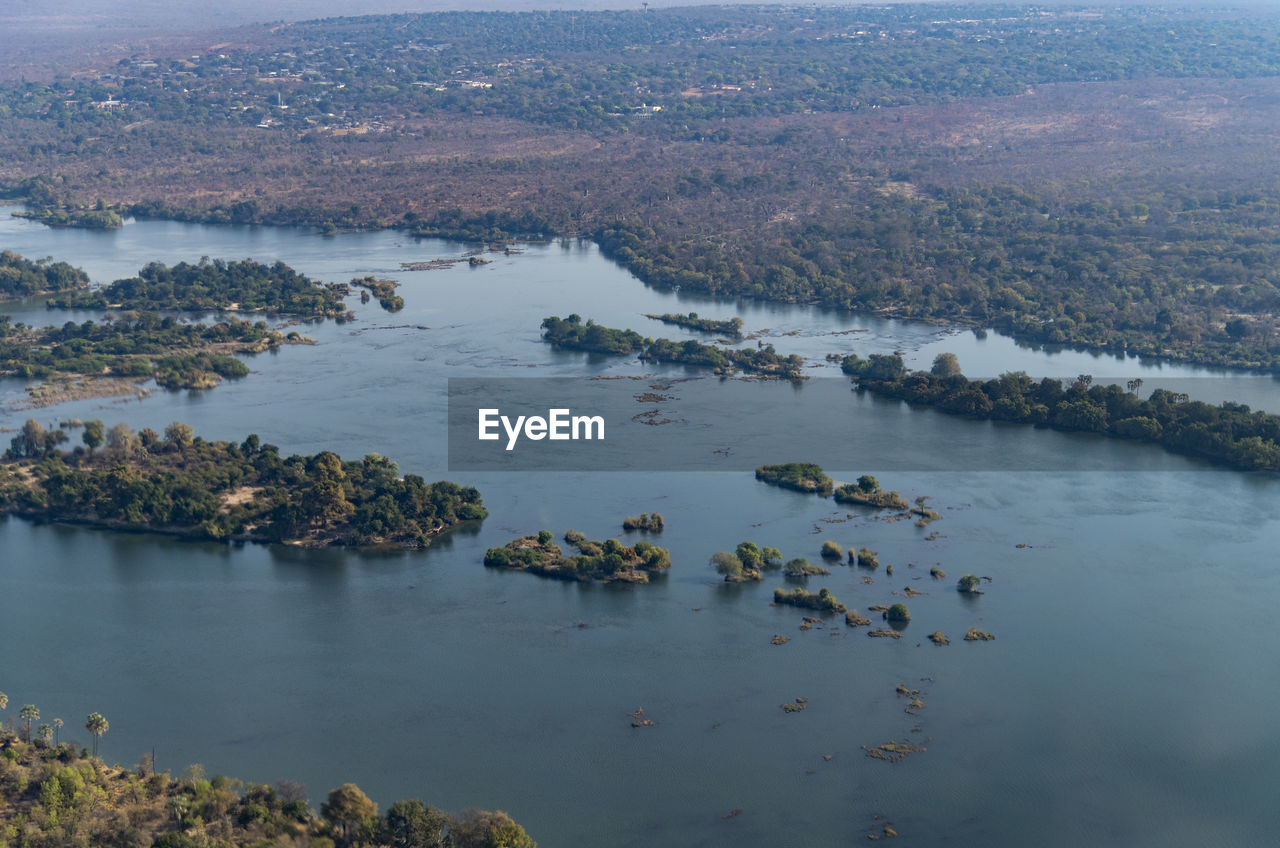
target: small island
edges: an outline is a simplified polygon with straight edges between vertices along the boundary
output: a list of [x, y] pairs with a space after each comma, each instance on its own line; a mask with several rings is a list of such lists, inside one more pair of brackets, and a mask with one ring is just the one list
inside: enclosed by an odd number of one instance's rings
[[579, 552], [575, 555], [566, 555], [550, 531], [543, 530], [536, 534], [514, 539], [505, 546], [489, 548], [484, 557], [484, 566], [524, 571], [555, 579], [583, 582], [605, 582], [648, 583], [652, 575], [670, 568], [670, 554], [665, 549], [640, 540], [628, 548], [616, 539], [608, 539], [602, 542], [585, 539], [585, 535], [573, 530], [566, 532], [563, 540]]
[[773, 603], [779, 605], [788, 605], [817, 610], [822, 612], [841, 613], [847, 613], [847, 607], [836, 599], [827, 588], [823, 588], [817, 593], [810, 593], [798, 587], [789, 592], [780, 588], [774, 589]]
[[579, 315], [571, 314], [565, 320], [553, 315], [542, 322], [543, 339], [557, 348], [617, 355], [628, 355], [638, 352], [642, 361], [667, 363], [709, 368], [722, 375], [729, 375], [739, 370], [765, 377], [796, 380], [804, 379], [802, 358], [796, 355], [780, 356], [771, 345], [745, 349], [735, 349], [703, 344], [693, 339], [678, 342], [666, 339], [645, 339], [631, 329], [623, 330], [604, 327], [589, 320], [584, 323]]
[[879, 509], [890, 509], [904, 511], [908, 509], [908, 504], [897, 491], [888, 491], [882, 490], [876, 478], [870, 475], [861, 475], [856, 483], [843, 485], [834, 490], [833, 497], [837, 503], [848, 503], [873, 507]]
[[755, 471], [756, 479], [772, 485], [805, 493], [819, 494], [825, 497], [832, 494], [834, 485], [832, 479], [826, 475], [818, 465], [811, 463], [785, 463], [787, 464], [759, 466]]
[[[185, 323], [153, 313], [143, 313], [130, 318], [80, 323], [68, 322], [60, 327], [32, 328], [0, 315], [0, 376], [14, 376], [26, 379], [75, 379], [140, 381], [152, 378], [162, 387], [172, 389], [210, 389], [224, 378], [240, 378], [250, 373], [247, 365], [233, 355], [259, 353], [286, 345], [310, 343], [296, 332], [285, 333], [270, 329], [265, 322], [252, 323], [233, 318], [215, 324]], [[108, 389], [93, 394], [112, 394]]]
[[782, 555], [778, 549], [766, 546], [762, 547], [751, 541], [744, 541], [739, 544], [734, 552], [722, 551], [712, 554], [711, 563], [724, 578], [725, 582], [750, 582], [762, 580], [762, 571], [781, 568], [783, 564]]
[[71, 228], [105, 230], [122, 228], [124, 221], [119, 212], [99, 203], [92, 206], [63, 204], [59, 205], [36, 205], [11, 213], [13, 217], [29, 219], [53, 228]]
[[440, 534], [462, 522], [486, 517], [478, 490], [447, 482], [427, 483], [417, 475], [400, 475], [395, 463], [373, 452], [359, 461], [344, 461], [332, 452], [282, 458], [277, 448], [250, 434], [241, 444], [200, 439], [189, 426], [175, 421], [161, 435], [147, 428], [136, 433], [122, 423], [108, 429], [98, 420], [84, 424], [80, 445], [69, 451], [58, 447], [71, 439], [64, 429], [48, 430], [30, 419], [13, 439], [0, 464], [0, 511], [30, 518], [205, 539], [274, 542], [313, 548], [331, 546], [425, 548]]
[[360, 278], [353, 278], [349, 285], [363, 290], [360, 297], [363, 304], [370, 299], [370, 294], [378, 299], [380, 307], [389, 312], [397, 312], [404, 308], [404, 298], [394, 293], [399, 283], [393, 280], [381, 279], [370, 275]]
[[45, 259], [31, 261], [12, 251], [5, 250], [0, 253], [0, 300], [59, 293], [87, 287], [90, 281], [88, 275], [81, 269], [72, 266], [65, 262], [55, 262]]
[[212, 260], [205, 257], [195, 264], [183, 262], [171, 267], [158, 262], [147, 264], [135, 277], [118, 280], [97, 290], [51, 299], [50, 308], [160, 310], [192, 312], [223, 311], [253, 312], [301, 317], [339, 317], [348, 314], [341, 296], [342, 286], [325, 286], [297, 272], [280, 261], [267, 265], [248, 258], [238, 261]]
[[624, 519], [623, 526], [624, 531], [641, 531], [655, 533], [661, 533], [665, 527], [664, 517], [659, 513], [643, 513], [638, 516], [629, 516]]
[[666, 324], [681, 326], [686, 328], [717, 335], [734, 338], [740, 338], [742, 334], [743, 320], [738, 317], [722, 320], [702, 318], [695, 312], [691, 312], [686, 315], [670, 313], [660, 315], [645, 313], [644, 317], [659, 321]]

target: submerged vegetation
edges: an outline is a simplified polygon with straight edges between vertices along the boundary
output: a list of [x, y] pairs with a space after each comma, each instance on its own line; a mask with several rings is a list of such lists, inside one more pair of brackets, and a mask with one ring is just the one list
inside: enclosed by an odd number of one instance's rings
[[[470, 809], [456, 816], [415, 799], [396, 801], [381, 815], [377, 804], [354, 784], [345, 784], [329, 793], [318, 814], [310, 807], [305, 788], [291, 780], [273, 785], [251, 784], [224, 776], [207, 777], [199, 765], [190, 766], [179, 779], [155, 770], [150, 752], [132, 769], [108, 765], [72, 741], [56, 742], [50, 734], [15, 733], [0, 728], [0, 844], [12, 848], [61, 848], [65, 846], [106, 846], [170, 848], [335, 848], [537, 848], [531, 837], [504, 812]], [[99, 713], [91, 713], [84, 726], [96, 743], [108, 723]]]
[[549, 531], [543, 530], [536, 534], [515, 539], [504, 546], [488, 548], [484, 557], [484, 566], [531, 572], [539, 575], [563, 580], [580, 581], [647, 583], [652, 575], [668, 569], [671, 564], [669, 551], [642, 540], [629, 547], [614, 539], [599, 541], [588, 540], [582, 533], [571, 530], [564, 535], [565, 542], [577, 550], [577, 554], [566, 555]]
[[277, 448], [251, 435], [240, 444], [200, 439], [187, 424], [172, 423], [162, 435], [148, 429], [135, 433], [122, 423], [104, 431], [101, 422], [88, 422], [82, 436], [83, 445], [67, 451], [56, 447], [70, 438], [63, 429], [48, 431], [30, 419], [13, 439], [0, 468], [0, 511], [47, 520], [83, 523], [109, 528], [166, 533], [206, 539], [240, 539], [321, 547], [329, 545], [427, 547], [435, 536], [461, 522], [486, 517], [478, 491], [448, 482], [426, 483], [419, 475], [400, 475], [395, 463], [374, 453], [347, 463], [331, 452], [281, 458]]
[[1006, 373], [992, 380], [971, 380], [958, 373], [943, 377], [927, 371], [907, 371], [898, 356], [873, 357], [866, 362], [853, 355], [845, 359], [842, 368], [857, 380], [859, 388], [958, 415], [1090, 433], [1158, 444], [1166, 449], [1243, 470], [1280, 470], [1280, 415], [1251, 410], [1247, 405], [1227, 401], [1216, 407], [1164, 389], [1156, 389], [1146, 401], [1137, 396], [1140, 381], [1131, 381], [1129, 387], [1093, 384], [1091, 375], [1082, 375], [1067, 385], [1050, 377], [1037, 382], [1022, 372]]
[[230, 262], [205, 258], [194, 264], [183, 262], [171, 267], [155, 262], [143, 267], [135, 277], [115, 281], [102, 289], [51, 299], [50, 306], [58, 308], [196, 311], [229, 310], [309, 317], [316, 316], [341, 317], [347, 311], [338, 292], [300, 274], [280, 261], [267, 266], [251, 259]]

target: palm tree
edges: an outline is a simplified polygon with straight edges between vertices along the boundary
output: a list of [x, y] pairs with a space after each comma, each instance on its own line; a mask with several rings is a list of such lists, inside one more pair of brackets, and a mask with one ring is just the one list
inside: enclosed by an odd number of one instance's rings
[[[0, 691], [0, 710], [7, 708], [8, 696], [4, 693]], [[0, 723], [0, 729], [2, 729], [2, 723]]]
[[59, 732], [64, 723], [61, 718], [56, 718], [53, 720], [55, 740], [55, 745], [59, 744], [58, 738]]
[[101, 735], [109, 730], [109, 723], [103, 715], [97, 712], [93, 712], [87, 716], [85, 727], [94, 736], [93, 751], [93, 756], [97, 757], [98, 749], [98, 743]]
[[27, 704], [21, 708], [19, 716], [24, 722], [24, 741], [31, 742], [31, 724], [33, 720], [39, 719], [40, 713], [37, 707], [32, 704]]

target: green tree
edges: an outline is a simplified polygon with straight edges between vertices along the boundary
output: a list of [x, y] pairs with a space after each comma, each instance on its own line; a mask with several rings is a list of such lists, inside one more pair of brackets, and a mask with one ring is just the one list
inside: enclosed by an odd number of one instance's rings
[[31, 725], [33, 720], [39, 719], [40, 715], [39, 709], [34, 704], [27, 704], [22, 707], [19, 715], [24, 723], [24, 731], [23, 736], [26, 741], [31, 741]]
[[194, 441], [194, 431], [192, 427], [181, 422], [175, 421], [165, 428], [164, 432], [165, 438], [170, 444], [183, 449], [190, 447]]
[[960, 578], [957, 584], [957, 591], [964, 593], [975, 593], [980, 582], [980, 578], [972, 574], [966, 574]]
[[86, 422], [82, 436], [83, 443], [88, 447], [91, 454], [105, 442], [105, 427], [103, 422], [99, 419], [95, 419], [90, 421]]
[[47, 723], [42, 723], [37, 730], [38, 737], [47, 743], [52, 739], [54, 731], [52, 726]]
[[109, 724], [106, 718], [101, 714], [97, 712], [93, 712], [88, 715], [86, 720], [85, 727], [91, 734], [94, 740], [92, 752], [95, 757], [97, 757], [99, 741], [102, 735], [109, 730]]
[[53, 720], [54, 730], [54, 745], [59, 744], [59, 733], [64, 724], [63, 720], [60, 718], [56, 718]]
[[906, 622], [910, 621], [910, 615], [906, 605], [899, 602], [890, 606], [886, 613], [886, 618], [891, 622]]
[[353, 783], [347, 783], [329, 793], [327, 802], [321, 805], [321, 816], [333, 826], [340, 837], [342, 844], [352, 844], [353, 840], [368, 823], [377, 816], [377, 804]]
[[931, 374], [942, 378], [960, 375], [962, 373], [955, 353], [945, 352], [937, 355], [932, 363]]
[[536, 848], [536, 844], [521, 827], [502, 811], [489, 811], [469, 809], [452, 822], [450, 829], [452, 848]]
[[386, 838], [393, 848], [442, 848], [446, 843], [446, 832], [450, 817], [442, 811], [425, 804], [419, 799], [395, 801], [387, 811], [385, 818]]

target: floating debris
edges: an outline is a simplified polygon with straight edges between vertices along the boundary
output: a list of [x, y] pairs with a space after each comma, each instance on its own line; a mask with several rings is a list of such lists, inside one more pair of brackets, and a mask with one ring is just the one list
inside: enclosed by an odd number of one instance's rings
[[654, 726], [656, 724], [653, 720], [646, 717], [643, 708], [639, 708], [629, 715], [632, 719], [631, 726], [634, 728]]
[[895, 764], [910, 754], [926, 751], [925, 747], [912, 744], [906, 741], [892, 741], [873, 747], [863, 746], [869, 758], [884, 760]]
[[741, 809], [735, 808], [728, 813], [721, 816], [721, 820], [728, 820], [741, 815], [743, 811]]

